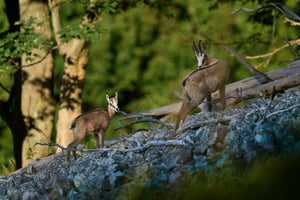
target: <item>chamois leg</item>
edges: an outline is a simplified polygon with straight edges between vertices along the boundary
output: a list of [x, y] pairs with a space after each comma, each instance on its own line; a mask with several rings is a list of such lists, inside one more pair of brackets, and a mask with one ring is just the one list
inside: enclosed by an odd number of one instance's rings
[[99, 145], [100, 147], [98, 148], [104, 148], [104, 142], [105, 130], [101, 129], [99, 134], [100, 138]]
[[[197, 107], [204, 99], [208, 94], [208, 92], [201, 92], [189, 93], [185, 92], [184, 94], [185, 98], [182, 103], [182, 104], [181, 108], [177, 117], [176, 126], [175, 124], [175, 129], [176, 131], [179, 127], [181, 120], [183, 123], [187, 115]], [[196, 87], [192, 88], [191, 86], [190, 90], [193, 91], [197, 91], [198, 89], [197, 87], [195, 88]]]
[[175, 130], [177, 130], [178, 129], [181, 122], [184, 122], [185, 119], [189, 112], [190, 112], [196, 108], [198, 104], [196, 103], [192, 103], [194, 102], [184, 100], [182, 103], [182, 104], [181, 108], [177, 117], [176, 125], [175, 126]]
[[211, 112], [212, 110], [212, 101], [211, 94], [209, 93], [206, 98], [208, 111]]
[[94, 133], [95, 141], [96, 148], [100, 148], [99, 137], [98, 133]]
[[225, 110], [226, 106], [225, 90], [225, 85], [223, 86], [219, 89], [220, 98], [222, 107], [222, 110]]
[[96, 148], [100, 149], [98, 148], [104, 148], [104, 131], [101, 129], [98, 133], [94, 133], [95, 138], [96, 142]]
[[[78, 136], [77, 138], [75, 135], [75, 139], [67, 146], [68, 150], [69, 148], [74, 148], [79, 144], [82, 139], [83, 139], [84, 135], [85, 134], [81, 134], [79, 138]], [[69, 162], [70, 162], [70, 156], [71, 150], [66, 151], [68, 152], [67, 153], [66, 161]], [[76, 151], [74, 150], [72, 150], [72, 153], [74, 157], [74, 161], [75, 160], [77, 159], [76, 155]], [[83, 135], [82, 137], [81, 135], [82, 135]]]

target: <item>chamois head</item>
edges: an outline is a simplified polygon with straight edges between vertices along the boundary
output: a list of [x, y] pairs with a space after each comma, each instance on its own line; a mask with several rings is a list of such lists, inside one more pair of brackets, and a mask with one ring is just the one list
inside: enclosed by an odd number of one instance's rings
[[204, 64], [205, 66], [205, 64], [207, 60], [207, 56], [205, 43], [204, 45], [200, 39], [198, 43], [198, 49], [197, 47], [194, 41], [193, 40], [193, 44], [192, 48], [195, 54], [195, 56], [197, 60], [198, 64], [198, 68], [200, 69]]
[[108, 110], [110, 111], [117, 112], [119, 111], [118, 104], [118, 95], [116, 90], [115, 95], [115, 96], [111, 98], [110, 98], [108, 94], [106, 94], [106, 99], [108, 103]]

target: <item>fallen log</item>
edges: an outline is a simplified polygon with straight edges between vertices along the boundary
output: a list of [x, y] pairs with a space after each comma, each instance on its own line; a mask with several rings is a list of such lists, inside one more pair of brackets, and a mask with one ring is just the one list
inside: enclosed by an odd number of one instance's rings
[[[289, 66], [268, 72], [266, 75], [272, 79], [272, 81], [262, 84], [258, 82], [256, 76], [249, 77], [239, 81], [231, 83], [226, 86], [226, 98], [227, 96], [226, 105], [231, 106], [239, 103], [242, 101], [257, 97], [260, 97], [266, 95], [271, 95], [273, 91], [273, 87], [275, 87], [276, 92], [282, 92], [286, 90], [300, 85], [300, 60], [296, 60], [291, 62]], [[164, 121], [175, 115], [177, 115], [181, 106], [181, 102], [177, 102], [172, 104], [157, 108], [145, 111], [133, 113], [126, 115], [119, 120], [123, 120], [133, 118], [138, 118], [148, 116], [152, 116]], [[216, 103], [219, 99], [219, 92], [212, 93], [212, 100]]]
[[142, 118], [148, 116], [154, 116], [154, 117], [163, 121], [164, 121], [175, 115], [177, 115], [181, 106], [181, 102], [177, 102], [179, 103], [174, 103], [169, 105], [153, 109], [150, 110], [133, 113], [128, 114], [121, 118], [120, 121], [122, 120], [134, 118]]
[[[264, 84], [260, 84], [254, 77], [250, 77], [227, 85], [226, 88], [226, 96], [232, 98], [228, 98], [225, 105], [230, 106], [234, 105], [244, 100], [245, 100], [265, 95], [269, 95], [272, 94], [273, 86], [277, 92], [282, 92], [287, 89], [298, 86], [300, 85], [300, 60], [298, 60], [291, 62], [289, 66], [272, 71], [268, 72], [267, 74], [273, 81]], [[218, 93], [213, 93], [212, 96], [213, 100], [219, 99]], [[242, 92], [236, 92], [240, 90]]]

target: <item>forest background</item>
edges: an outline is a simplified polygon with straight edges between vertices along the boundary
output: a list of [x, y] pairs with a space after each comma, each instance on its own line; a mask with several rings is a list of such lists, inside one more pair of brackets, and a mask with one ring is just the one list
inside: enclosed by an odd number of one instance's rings
[[[227, 60], [231, 69], [230, 82], [242, 79], [252, 74], [234, 57], [222, 49], [220, 45], [228, 45], [245, 57], [258, 55], [267, 53], [285, 44], [285, 40], [291, 40], [299, 38], [297, 27], [293, 27], [288, 23], [284, 23], [285, 16], [277, 10], [269, 8], [256, 13], [239, 12], [235, 14], [231, 13], [241, 7], [255, 8], [260, 4], [266, 4], [273, 1], [222, 0], [218, 1], [193, 0], [137, 1], [115, 1], [116, 8], [101, 14], [101, 20], [97, 25], [98, 32], [88, 40], [87, 46], [89, 53], [82, 96], [82, 113], [98, 107], [106, 107], [105, 92], [112, 94], [116, 89], [119, 94], [119, 108], [128, 113], [155, 108], [179, 101], [172, 92], [181, 90], [181, 81], [184, 76], [196, 67], [196, 61], [191, 47], [192, 41], [205, 40], [209, 55]], [[13, 170], [14, 161], [13, 146], [13, 139], [10, 130], [4, 120], [0, 117], [0, 175]], [[86, 11], [82, 1], [61, 0], [60, 12], [63, 27], [78, 26], [82, 16]], [[261, 71], [266, 72], [284, 66], [284, 64], [278, 65], [281, 61], [294, 59], [294, 55], [290, 48], [286, 48], [271, 57], [256, 59], [248, 59], [251, 64]], [[54, 61], [54, 71], [53, 92], [55, 104], [58, 110], [61, 81], [64, 68], [63, 60], [54, 49], [53, 53]], [[118, 114], [112, 121], [106, 133], [106, 139], [114, 139], [128, 134], [135, 129], [148, 127], [141, 126], [115, 131], [113, 130], [120, 125], [117, 118], [122, 116]], [[0, 67], [0, 79], [1, 85], [10, 88], [13, 82], [8, 73], [15, 73], [12, 69]], [[3, 33], [9, 29], [9, 25], [5, 11], [5, 2], [0, 0], [0, 32]], [[279, 1], [291, 10], [299, 15], [300, 11], [299, 1], [289, 0]], [[84, 141], [88, 148], [95, 147], [92, 136]], [[1, 89], [0, 101], [7, 101], [7, 94]], [[52, 142], [54, 142], [56, 134], [53, 130]], [[57, 117], [57, 111], [53, 123], [55, 127]], [[4, 37], [2, 33], [0, 40]]]

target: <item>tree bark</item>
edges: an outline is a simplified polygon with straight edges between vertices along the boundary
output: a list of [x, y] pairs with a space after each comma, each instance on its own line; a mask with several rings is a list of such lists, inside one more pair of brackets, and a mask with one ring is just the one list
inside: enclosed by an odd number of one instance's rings
[[[51, 7], [52, 26], [55, 33], [56, 42], [59, 48], [59, 52], [64, 58], [64, 73], [62, 79], [62, 84], [60, 90], [60, 104], [58, 114], [58, 118], [56, 126], [56, 143], [60, 144], [61, 146], [66, 147], [73, 139], [73, 135], [70, 130], [70, 125], [72, 121], [75, 117], [81, 113], [81, 108], [82, 98], [81, 98], [84, 81], [86, 65], [88, 61], [88, 50], [85, 46], [85, 41], [81, 39], [73, 39], [67, 43], [61, 43], [61, 35], [57, 34], [61, 31], [61, 25], [59, 9], [58, 4], [57, 6], [53, 0]], [[58, 151], [62, 151], [59, 148]]]
[[[53, 129], [53, 122], [55, 109], [54, 108], [54, 101], [52, 93], [53, 67], [53, 56], [44, 50], [35, 49], [31, 52], [38, 54], [42, 57], [46, 56], [42, 61], [29, 67], [22, 68], [22, 83], [21, 106], [27, 129], [27, 135], [23, 143], [22, 152], [22, 166], [26, 165], [30, 159], [35, 159], [43, 157], [49, 154], [50, 148], [46, 146], [33, 146], [37, 142], [50, 142]], [[42, 35], [50, 40], [51, 34], [51, 30], [48, 6], [47, 1], [37, 0], [20, 0], [20, 16], [21, 20], [26, 20], [31, 16], [35, 17], [37, 21], [43, 23], [43, 27], [35, 27], [35, 32]], [[26, 56], [23, 56], [21, 62], [23, 66], [29, 64], [26, 60]], [[37, 58], [34, 62], [40, 58]]]
[[[88, 50], [83, 46], [85, 41], [74, 39], [64, 47], [70, 50], [68, 54], [67, 53], [65, 57], [64, 68], [64, 73], [62, 78], [62, 82], [60, 94], [60, 105], [58, 115], [58, 119], [56, 127], [57, 129], [56, 143], [60, 144], [62, 146], [66, 147], [73, 139], [73, 135], [70, 130], [70, 126], [72, 121], [75, 117], [81, 113], [81, 106], [82, 100], [81, 98], [84, 80], [85, 73], [85, 69], [88, 59]], [[71, 51], [75, 49], [77, 51]], [[60, 151], [60, 149], [57, 150]]]

